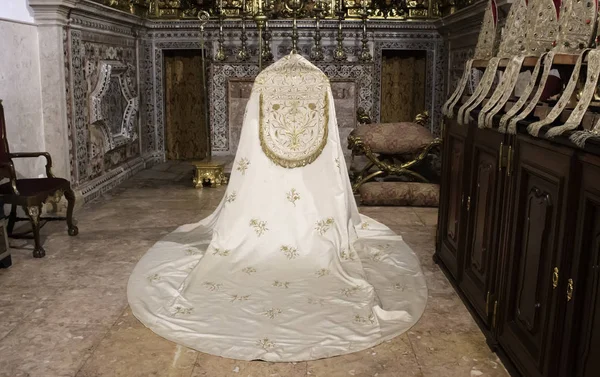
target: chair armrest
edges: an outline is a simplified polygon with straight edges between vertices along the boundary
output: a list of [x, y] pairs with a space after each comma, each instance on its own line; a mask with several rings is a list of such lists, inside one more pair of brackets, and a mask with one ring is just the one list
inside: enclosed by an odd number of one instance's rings
[[47, 152], [18, 152], [16, 153], [10, 153], [9, 156], [11, 158], [29, 158], [42, 157], [42, 156], [46, 158], [46, 171], [47, 177], [54, 177], [54, 176], [51, 170], [52, 166], [52, 160], [51, 155]]
[[16, 181], [16, 173], [12, 161], [6, 161], [4, 162], [0, 162], [0, 169], [6, 169], [9, 171], [10, 177], [11, 188], [12, 188], [14, 195], [20, 195], [19, 190], [18, 192]]

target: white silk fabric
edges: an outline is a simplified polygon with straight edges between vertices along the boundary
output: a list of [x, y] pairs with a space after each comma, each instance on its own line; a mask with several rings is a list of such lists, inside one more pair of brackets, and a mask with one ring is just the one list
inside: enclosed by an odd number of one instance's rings
[[[323, 149], [313, 162], [301, 167], [287, 168], [272, 161], [262, 149], [259, 136], [260, 90], [254, 87], [247, 106], [240, 141], [226, 194], [213, 214], [198, 223], [183, 225], [154, 245], [135, 267], [128, 284], [128, 299], [134, 315], [151, 330], [163, 337], [199, 351], [234, 359], [283, 362], [311, 360], [355, 352], [371, 347], [406, 331], [417, 322], [424, 310], [427, 299], [427, 289], [418, 258], [402, 239], [386, 226], [358, 213], [344, 159], [333, 105], [328, 107], [327, 139]], [[278, 68], [294, 69], [294, 64], [312, 65], [298, 54], [285, 56], [258, 76], [272, 74]], [[334, 104], [330, 86], [324, 77], [327, 102]]]

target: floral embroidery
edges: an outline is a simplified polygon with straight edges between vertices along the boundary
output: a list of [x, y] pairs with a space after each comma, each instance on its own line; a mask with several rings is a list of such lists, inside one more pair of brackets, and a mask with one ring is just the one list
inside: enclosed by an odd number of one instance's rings
[[361, 229], [368, 229], [370, 225], [368, 222], [363, 222], [361, 225]]
[[345, 288], [341, 290], [341, 292], [344, 296], [348, 297], [353, 296], [360, 291], [360, 287], [356, 286], [355, 287], [349, 288]]
[[235, 303], [233, 302], [240, 301], [246, 301], [249, 299], [250, 295], [243, 295], [233, 294], [235, 295], [230, 295], [231, 299], [230, 302]]
[[295, 202], [300, 199], [300, 196], [296, 189], [292, 188], [291, 191], [286, 194], [287, 198], [287, 200], [291, 202], [294, 206], [296, 206]]
[[281, 309], [275, 308], [271, 308], [262, 313], [262, 314], [271, 319], [275, 319], [278, 315], [282, 313]]
[[266, 351], [267, 351], [275, 347], [275, 343], [268, 339], [268, 338], [264, 338], [257, 341], [257, 345]]
[[268, 229], [266, 226], [268, 224], [264, 221], [260, 221], [259, 219], [251, 219], [250, 222], [250, 226], [253, 227], [256, 233], [259, 237], [265, 233]]
[[353, 322], [357, 323], [366, 324], [375, 324], [375, 316], [372, 314], [371, 314], [366, 318], [361, 316], [357, 314], [358, 315], [355, 315]]
[[323, 306], [325, 304], [325, 300], [323, 299], [308, 298], [307, 303], [313, 305], [319, 304], [317, 305]]
[[177, 315], [181, 314], [186, 315], [190, 314], [193, 312], [193, 308], [185, 308], [181, 306], [176, 306], [174, 309], [173, 315]]
[[214, 250], [213, 255], [226, 256], [228, 256], [230, 252], [230, 250], [227, 250], [218, 248], [214, 248]]
[[330, 228], [334, 223], [334, 219], [330, 217], [324, 220], [322, 220], [318, 221], [315, 229], [319, 232], [320, 235], [324, 235]]
[[351, 251], [346, 251], [346, 249], [342, 249], [340, 253], [340, 256], [342, 260], [347, 261], [354, 261], [356, 257], [356, 253], [355, 253]]
[[339, 158], [335, 158], [335, 162], [338, 169], [341, 169], [340, 163], [340, 159]]
[[156, 282], [160, 280], [161, 280], [161, 279], [160, 275], [156, 274], [152, 274], [154, 275], [148, 276], [148, 279], [151, 284], [152, 283]]
[[246, 268], [242, 269], [242, 272], [246, 273], [250, 275], [257, 272], [257, 270], [253, 267], [244, 267]]
[[209, 282], [204, 282], [203, 285], [206, 288], [210, 291], [219, 291], [222, 286], [223, 285], [219, 283]]
[[237, 197], [237, 193], [234, 191], [233, 190], [230, 194], [226, 195], [225, 200], [227, 203], [231, 203], [235, 201]]
[[401, 291], [405, 291], [407, 287], [406, 284], [402, 283], [397, 283], [394, 285], [394, 289], [397, 290]]
[[322, 277], [326, 276], [330, 274], [330, 270], [328, 269], [323, 268], [321, 269], [320, 269], [315, 273], [319, 278]]
[[285, 288], [285, 289], [289, 288], [289, 285], [291, 283], [286, 281], [284, 282], [281, 281], [275, 280], [272, 285], [275, 287]]
[[290, 260], [295, 258], [299, 255], [296, 248], [295, 248], [291, 246], [282, 245], [280, 249], [286, 256]]
[[197, 250], [192, 248], [187, 248], [186, 250], [185, 248], [185, 253], [190, 256], [195, 255], [201, 254], [199, 253], [201, 252]]
[[245, 158], [241, 158], [239, 162], [238, 163], [237, 170], [243, 175], [244, 175], [250, 164], [249, 160]]

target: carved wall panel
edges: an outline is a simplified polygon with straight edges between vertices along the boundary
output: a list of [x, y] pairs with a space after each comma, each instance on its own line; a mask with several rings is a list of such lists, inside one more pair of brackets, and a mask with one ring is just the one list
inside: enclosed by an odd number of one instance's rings
[[109, 170], [139, 155], [138, 89], [136, 47], [136, 40], [131, 29], [114, 27], [111, 33], [101, 33], [86, 28], [107, 29], [105, 24], [93, 25], [90, 21], [73, 16], [73, 25], [65, 28], [65, 66], [67, 82], [67, 116], [73, 150], [71, 154], [72, 176], [73, 183], [78, 186], [103, 175]]

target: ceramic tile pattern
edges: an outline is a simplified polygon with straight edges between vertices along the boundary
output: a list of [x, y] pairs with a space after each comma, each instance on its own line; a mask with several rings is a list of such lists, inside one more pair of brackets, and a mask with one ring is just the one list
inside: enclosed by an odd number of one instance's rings
[[484, 337], [443, 274], [432, 261], [437, 210], [399, 207], [361, 207], [362, 212], [386, 224], [401, 234], [421, 259], [429, 287], [429, 303], [423, 318], [408, 332], [376, 347], [353, 354], [309, 362], [289, 363], [245, 362], [203, 354], [163, 339], [148, 330], [132, 316], [126, 301], [126, 284], [129, 275], [138, 260], [152, 244], [179, 225], [200, 220], [215, 208], [224, 192], [224, 188], [196, 190], [191, 187], [191, 168], [184, 164], [167, 163], [142, 172], [97, 200], [86, 205], [77, 213], [80, 235], [73, 238], [67, 236], [64, 223], [50, 223], [43, 228], [43, 240], [47, 255], [45, 259], [32, 259], [31, 243], [13, 239], [13, 267], [0, 271], [0, 376], [59, 377], [136, 377], [161, 376], [170, 377], [293, 377], [392, 376], [445, 377], [508, 376], [502, 364], [486, 345]]

